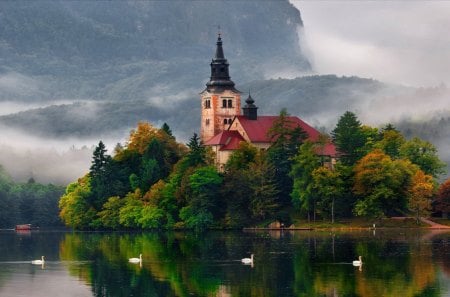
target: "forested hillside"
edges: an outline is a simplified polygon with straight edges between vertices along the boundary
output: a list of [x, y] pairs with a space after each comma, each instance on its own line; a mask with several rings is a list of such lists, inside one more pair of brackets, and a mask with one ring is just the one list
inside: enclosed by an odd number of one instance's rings
[[91, 1], [23, 1], [17, 2], [1, 1], [0, 9], [0, 99], [37, 101], [72, 99], [119, 100], [143, 100], [162, 94], [176, 94], [188, 88], [199, 89], [207, 76], [208, 61], [212, 57], [219, 24], [225, 43], [225, 54], [234, 64], [232, 75], [236, 81], [246, 81], [271, 75], [278, 72], [291, 71], [298, 73], [310, 70], [310, 65], [301, 53], [297, 31], [302, 25], [300, 14], [288, 1]]
[[14, 183], [0, 165], [0, 202], [2, 206], [0, 209], [0, 228], [12, 228], [17, 224], [31, 224], [42, 227], [52, 227], [63, 226], [58, 215], [58, 201], [64, 190], [62, 186], [56, 186], [51, 184], [45, 185], [37, 183], [32, 179], [25, 183]]

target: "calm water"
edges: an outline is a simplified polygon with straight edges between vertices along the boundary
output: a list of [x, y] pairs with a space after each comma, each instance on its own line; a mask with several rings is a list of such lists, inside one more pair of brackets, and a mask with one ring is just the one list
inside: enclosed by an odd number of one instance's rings
[[[212, 232], [200, 235], [185, 233], [104, 233], [36, 232], [20, 234], [4, 231], [0, 233], [0, 296], [78, 296], [277, 296], [375, 296], [415, 297], [424, 296], [450, 296], [450, 233], [403, 230], [377, 231], [374, 235], [373, 231], [363, 231], [340, 233], [300, 231], [296, 232], [251, 233], [241, 232]], [[255, 254], [254, 266], [244, 265], [239, 260], [244, 257], [249, 257], [251, 253]], [[143, 253], [143, 265], [127, 263], [129, 257], [137, 257]], [[47, 258], [44, 266], [31, 264], [31, 259], [39, 259], [43, 255]], [[351, 264], [361, 254], [364, 262], [361, 270]]]

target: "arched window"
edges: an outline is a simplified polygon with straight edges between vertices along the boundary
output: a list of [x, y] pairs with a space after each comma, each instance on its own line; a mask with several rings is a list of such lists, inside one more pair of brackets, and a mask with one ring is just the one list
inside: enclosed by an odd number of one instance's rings
[[224, 99], [222, 101], [222, 108], [226, 108], [227, 106], [227, 101], [228, 100]]
[[208, 98], [207, 100], [205, 100], [204, 104], [204, 108], [207, 109], [211, 108], [210, 101]]
[[223, 120], [224, 125], [228, 124], [228, 120], [226, 119]]
[[232, 102], [233, 102], [230, 98], [227, 102], [228, 104], [228, 108], [232, 108], [233, 106]]

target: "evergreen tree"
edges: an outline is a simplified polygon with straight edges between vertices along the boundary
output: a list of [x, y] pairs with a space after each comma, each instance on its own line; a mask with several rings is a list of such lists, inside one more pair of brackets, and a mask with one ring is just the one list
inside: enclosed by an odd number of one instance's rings
[[161, 126], [161, 130], [165, 132], [168, 136], [173, 137], [172, 131], [171, 130], [168, 124], [167, 123], [163, 123], [162, 128]]
[[346, 165], [353, 165], [362, 157], [363, 153], [363, 149], [366, 143], [366, 138], [362, 130], [361, 124], [354, 113], [347, 111], [339, 120], [335, 128], [332, 132], [332, 139], [338, 150], [342, 154], [341, 161]]
[[96, 210], [100, 210], [103, 204], [112, 195], [108, 195], [112, 192], [110, 185], [111, 178], [110, 177], [112, 158], [106, 154], [107, 151], [105, 146], [101, 140], [98, 145], [95, 149], [93, 153], [93, 157], [92, 164], [90, 168], [91, 186], [92, 191], [91, 204]]
[[280, 205], [287, 206], [291, 204], [290, 194], [292, 190], [293, 182], [289, 174], [292, 164], [292, 159], [298, 151], [299, 147], [307, 137], [307, 134], [302, 129], [289, 119], [289, 115], [284, 108], [280, 113], [278, 119], [274, 121], [273, 125], [269, 130], [268, 135], [273, 142], [268, 151], [267, 158], [276, 171], [275, 178], [277, 186], [280, 192], [279, 197]]

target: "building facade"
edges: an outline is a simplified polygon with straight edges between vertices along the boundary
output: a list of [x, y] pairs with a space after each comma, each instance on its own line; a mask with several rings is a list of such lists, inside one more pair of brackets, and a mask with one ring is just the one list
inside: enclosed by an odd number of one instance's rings
[[[200, 93], [201, 101], [201, 122], [200, 137], [204, 145], [210, 147], [214, 153], [216, 165], [221, 171], [234, 150], [238, 149], [240, 142], [245, 141], [260, 149], [268, 149], [272, 143], [268, 132], [278, 118], [278, 116], [269, 115], [259, 116], [257, 111], [258, 109], [254, 100], [249, 93], [241, 112], [241, 92], [235, 89], [234, 84], [229, 75], [229, 64], [224, 55], [222, 41], [219, 33], [216, 45], [216, 52], [211, 64], [211, 73], [210, 80], [206, 85], [206, 89]], [[320, 141], [320, 133], [315, 129], [299, 118], [295, 116], [290, 116], [286, 119], [293, 127], [300, 127], [308, 136], [308, 140], [315, 142]], [[333, 167], [337, 155], [335, 147], [331, 142], [324, 142], [317, 151], [317, 154], [324, 157], [329, 166]]]

